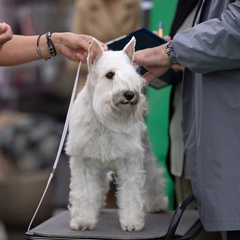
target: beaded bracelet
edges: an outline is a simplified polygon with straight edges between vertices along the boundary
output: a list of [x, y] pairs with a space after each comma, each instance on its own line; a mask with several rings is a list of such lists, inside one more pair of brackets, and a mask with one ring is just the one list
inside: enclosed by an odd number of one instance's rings
[[49, 51], [52, 57], [55, 57], [57, 55], [55, 47], [51, 39], [52, 32], [51, 34], [51, 32], [47, 32], [46, 35], [47, 42]]
[[37, 51], [41, 58], [43, 58], [46, 62], [49, 58], [50, 60], [50, 57], [44, 57], [41, 51], [39, 44], [40, 38], [43, 34], [40, 34], [37, 39]]

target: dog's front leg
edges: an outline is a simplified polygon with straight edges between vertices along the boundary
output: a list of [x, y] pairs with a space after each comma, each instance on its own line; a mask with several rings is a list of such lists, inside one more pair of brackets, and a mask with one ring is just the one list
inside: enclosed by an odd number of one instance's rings
[[143, 167], [143, 158], [140, 154], [137, 156], [131, 157], [123, 162], [119, 163], [119, 169], [117, 173], [118, 192], [117, 194], [118, 198], [119, 212], [120, 221], [122, 229], [126, 231], [138, 231], [142, 229], [145, 223], [145, 212], [144, 210], [145, 206], [144, 187], [145, 177], [145, 173]]
[[101, 195], [102, 188], [100, 180], [101, 171], [96, 164], [89, 159], [79, 159], [75, 157], [71, 157], [70, 162], [71, 175], [70, 190], [70, 202], [71, 220], [70, 225], [72, 229], [79, 230], [93, 229], [97, 223], [98, 217], [102, 202], [102, 193]]

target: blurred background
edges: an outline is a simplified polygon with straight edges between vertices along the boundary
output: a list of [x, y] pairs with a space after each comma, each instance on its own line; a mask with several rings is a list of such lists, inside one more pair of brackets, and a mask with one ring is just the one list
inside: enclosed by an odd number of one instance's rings
[[[0, 240], [22, 240], [41, 196], [54, 162], [60, 140], [76, 72], [76, 64], [69, 62], [63, 57], [58, 56], [47, 61], [42, 60], [14, 67], [0, 67]], [[174, 14], [177, 0], [68, 0], [0, 0], [0, 21], [10, 24], [15, 34], [26, 35], [38, 35], [48, 31], [55, 32], [71, 31], [91, 35], [105, 42], [126, 34], [143, 27], [158, 31], [158, 21], [163, 22], [164, 30], [164, 36], [168, 34]], [[169, 210], [174, 208], [174, 187], [172, 179], [168, 172], [168, 165], [166, 158], [168, 147], [168, 129], [169, 97], [172, 86], [167, 86], [158, 90], [148, 86], [146, 93], [149, 101], [150, 111], [146, 120], [148, 127], [150, 139], [154, 152], [159, 161], [159, 165], [165, 168], [166, 185], [165, 192], [170, 198]], [[47, 219], [58, 211], [67, 207], [69, 178], [68, 159], [62, 152], [55, 176], [34, 222], [34, 226]], [[80, 91], [84, 83], [86, 75], [86, 68], [82, 67], [78, 91]], [[109, 196], [109, 207], [114, 206]]]

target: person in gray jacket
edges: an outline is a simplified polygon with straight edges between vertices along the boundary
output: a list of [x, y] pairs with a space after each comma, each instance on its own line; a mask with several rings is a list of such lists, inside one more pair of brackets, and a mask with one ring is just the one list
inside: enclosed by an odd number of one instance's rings
[[227, 239], [240, 239], [240, 0], [202, 0], [199, 5], [193, 27], [179, 33], [175, 35], [172, 41], [158, 47], [137, 51], [135, 55], [135, 61], [139, 66], [144, 66], [149, 70], [144, 76], [148, 82], [163, 74], [175, 63], [186, 66], [183, 82], [183, 125], [184, 147], [193, 190], [201, 220], [206, 231], [227, 231]]

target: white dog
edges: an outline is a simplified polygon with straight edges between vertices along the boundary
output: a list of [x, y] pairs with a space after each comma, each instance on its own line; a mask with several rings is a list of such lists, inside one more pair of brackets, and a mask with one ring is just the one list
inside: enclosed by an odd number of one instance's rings
[[141, 91], [145, 81], [137, 72], [133, 64], [135, 45], [135, 37], [120, 51], [104, 51], [94, 38], [89, 49], [88, 62], [89, 73], [86, 84], [76, 99], [72, 108], [66, 152], [70, 157], [71, 180], [70, 187], [71, 228], [77, 230], [93, 229], [97, 223], [99, 213], [105, 202], [105, 196], [109, 188], [108, 171], [112, 171], [116, 174], [117, 194], [120, 223], [123, 230], [129, 231], [133, 230], [137, 231], [142, 229], [145, 224], [145, 211], [166, 211], [168, 204], [168, 198], [163, 195], [163, 181], [161, 169], [157, 168], [157, 162], [152, 153], [147, 137], [144, 118], [147, 108], [145, 97]]

